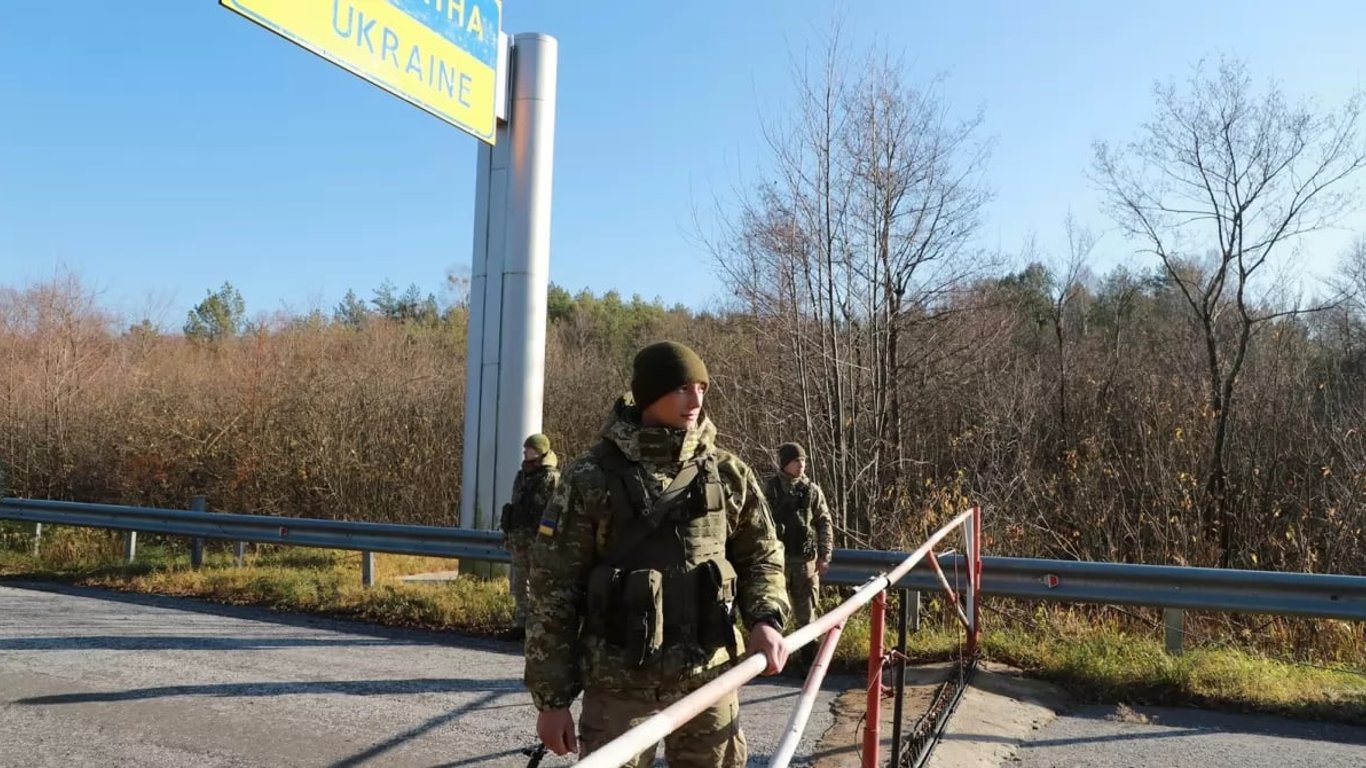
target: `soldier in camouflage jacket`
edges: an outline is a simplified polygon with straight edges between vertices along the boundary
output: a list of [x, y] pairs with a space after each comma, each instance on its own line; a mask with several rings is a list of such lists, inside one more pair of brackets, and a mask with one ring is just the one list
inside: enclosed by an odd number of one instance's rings
[[500, 527], [504, 534], [504, 544], [511, 556], [511, 567], [509, 572], [510, 590], [514, 599], [515, 636], [523, 636], [526, 620], [526, 580], [529, 570], [529, 555], [539, 521], [559, 481], [558, 461], [547, 436], [537, 433], [528, 437], [523, 443], [523, 465], [515, 477], [510, 502], [504, 505]]
[[[779, 471], [765, 482], [764, 490], [784, 551], [786, 584], [793, 611], [794, 630], [809, 623], [818, 615], [820, 578], [828, 571], [833, 549], [833, 530], [832, 517], [822, 489], [806, 475], [807, 456], [801, 444], [790, 442], [779, 446], [776, 453]], [[802, 665], [810, 663], [815, 647], [809, 645], [801, 656]]]
[[[752, 470], [733, 455], [715, 446], [716, 427], [700, 412], [709, 379], [703, 361], [686, 346], [663, 341], [640, 350], [633, 364], [632, 393], [619, 399], [598, 444], [589, 454], [568, 466], [540, 524], [532, 556], [525, 678], [538, 711], [538, 736], [556, 754], [593, 752], [644, 718], [702, 686], [741, 657], [737, 614], [747, 632], [746, 653], [763, 652], [769, 661], [768, 674], [778, 673], [787, 659], [780, 630], [788, 616], [781, 551], [764, 497]], [[738, 718], [738, 699], [733, 693], [665, 738], [666, 758], [673, 768], [744, 767], [748, 755]], [[569, 707], [581, 691], [585, 693], [577, 740]], [[654, 744], [627, 765], [645, 768], [654, 762]]]

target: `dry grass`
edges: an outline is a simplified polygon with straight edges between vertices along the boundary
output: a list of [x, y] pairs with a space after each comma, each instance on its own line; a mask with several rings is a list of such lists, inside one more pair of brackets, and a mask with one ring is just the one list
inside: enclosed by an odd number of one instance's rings
[[[129, 327], [100, 307], [95, 294], [70, 275], [20, 290], [0, 287], [0, 482], [6, 495], [184, 508], [192, 496], [205, 495], [210, 510], [410, 523], [451, 524], [459, 499], [465, 342], [461, 320], [429, 326], [379, 321], [354, 329], [303, 318], [281, 318], [256, 332], [209, 346]], [[918, 426], [908, 450], [923, 477], [845, 506], [883, 515], [881, 528], [914, 537], [946, 509], [960, 509], [968, 494], [991, 507], [983, 542], [989, 553], [1125, 561], [1207, 564], [1217, 559], [1198, 497], [1209, 419], [1201, 410], [1200, 380], [1166, 352], [1183, 319], [1148, 298], [1126, 366], [1111, 372], [1108, 333], [1077, 341], [1075, 435], [1059, 454], [1046, 363], [1028, 322], [986, 347], [972, 343], [987, 322], [1011, 329], [1021, 320], [1006, 307], [960, 315], [944, 331], [985, 366], [946, 382], [915, 381], [906, 418]], [[1106, 699], [1209, 703], [1360, 718], [1360, 675], [1316, 667], [1364, 668], [1366, 645], [1359, 625], [1198, 616], [1189, 624], [1195, 647], [1179, 660], [1163, 655], [1149, 627], [1094, 611], [1046, 612], [1029, 628], [999, 629], [985, 637], [987, 652]], [[1239, 566], [1359, 574], [1366, 565], [1366, 505], [1361, 504], [1366, 435], [1361, 429], [1360, 378], [1326, 379], [1314, 356], [1330, 352], [1293, 333], [1276, 337], [1283, 368], [1250, 366], [1237, 455], [1229, 458], [1239, 486]], [[44, 540], [42, 561], [27, 556], [24, 529], [0, 524], [0, 571], [421, 626], [490, 633], [508, 627], [512, 608], [502, 583], [465, 580], [442, 586], [400, 584], [396, 575], [448, 564], [380, 557], [380, 588], [362, 590], [356, 554], [261, 549], [242, 570], [215, 559], [201, 572], [186, 567], [183, 548], [149, 541], [137, 566], [119, 567], [120, 539], [101, 531], [59, 531]], [[792, 437], [796, 399], [768, 385], [791, 384], [788, 364], [757, 344], [754, 318], [706, 317], [596, 301], [564, 309], [548, 337], [546, 430], [567, 457], [588, 447], [637, 342], [662, 336], [691, 339], [709, 356], [717, 386], [707, 405], [721, 418], [726, 441], [762, 472], [768, 467], [767, 445]], [[937, 624], [915, 637], [908, 652], [915, 658], [943, 658], [959, 647], [957, 630]], [[869, 639], [866, 620], [851, 621], [836, 657], [844, 668], [860, 670]], [[1082, 396], [1103, 381], [1105, 398]]]
[[511, 627], [512, 603], [505, 581], [464, 578], [449, 582], [417, 583], [400, 580], [405, 575], [455, 569], [458, 563], [450, 559], [387, 555], [376, 555], [376, 588], [362, 587], [359, 552], [265, 546], [250, 552], [243, 567], [236, 567], [230, 553], [220, 548], [207, 553], [205, 567], [192, 570], [184, 546], [159, 544], [140, 547], [137, 563], [123, 566], [117, 553], [121, 539], [109, 532], [60, 529], [45, 537], [41, 557], [12, 549], [0, 551], [0, 575], [46, 578], [127, 591], [199, 598], [231, 604], [258, 605], [284, 611], [315, 613], [392, 625], [484, 634], [503, 631]]
[[[1290, 646], [1256, 648], [1230, 640], [1188, 635], [1188, 650], [1178, 656], [1166, 654], [1158, 628], [1097, 611], [1054, 607], [1036, 610], [1032, 619], [1017, 620], [1005, 612], [988, 616], [982, 644], [990, 657], [1013, 664], [1033, 674], [1062, 684], [1070, 693], [1084, 700], [1138, 704], [1187, 705], [1366, 723], [1366, 656], [1319, 665], [1303, 661], [1305, 648]], [[1298, 621], [1309, 628], [1331, 622]]]

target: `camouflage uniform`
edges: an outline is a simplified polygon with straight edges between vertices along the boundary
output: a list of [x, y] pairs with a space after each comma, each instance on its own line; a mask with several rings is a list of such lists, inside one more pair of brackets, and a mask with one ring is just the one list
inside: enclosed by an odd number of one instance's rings
[[[583, 713], [580, 718], [580, 748], [583, 755], [600, 747], [655, 712], [704, 685], [739, 658], [742, 638], [733, 621], [736, 608], [746, 628], [764, 621], [781, 628], [790, 611], [783, 583], [781, 550], [756, 476], [738, 457], [714, 447], [716, 428], [706, 417], [690, 429], [643, 428], [629, 393], [618, 401], [601, 437], [604, 439], [589, 455], [571, 464], [545, 513], [533, 548], [525, 678], [537, 708], [542, 711], [565, 709], [584, 691]], [[667, 761], [674, 768], [745, 765], [748, 754], [738, 720], [738, 700], [732, 693], [665, 739]], [[684, 470], [685, 461], [708, 466], [704, 501], [695, 497], [687, 519], [668, 518], [636, 545], [645, 510], [626, 507], [624, 477], [634, 477], [648, 494], [650, 511]], [[643, 592], [651, 594], [663, 617], [655, 616], [655, 644], [641, 638], [640, 602], [630, 597], [637, 576], [663, 577]], [[688, 603], [696, 611], [682, 610], [680, 595], [725, 595], [721, 599]], [[606, 573], [618, 602], [605, 610], [600, 596]], [[640, 768], [652, 765], [657, 744], [628, 764]], [[618, 576], [625, 590], [615, 593]]]
[[524, 627], [526, 623], [526, 582], [529, 571], [529, 556], [538, 523], [559, 482], [558, 459], [552, 450], [537, 459], [522, 462], [523, 466], [514, 479], [511, 501], [504, 506], [500, 526], [504, 534], [504, 545], [511, 555], [511, 566], [509, 574], [510, 588], [515, 603], [514, 618], [517, 627]]
[[818, 563], [830, 561], [833, 548], [833, 527], [831, 514], [821, 488], [804, 475], [794, 478], [782, 471], [765, 481], [764, 492], [785, 551], [785, 572], [788, 592], [792, 606], [794, 628], [806, 625], [818, 615], [819, 582]]

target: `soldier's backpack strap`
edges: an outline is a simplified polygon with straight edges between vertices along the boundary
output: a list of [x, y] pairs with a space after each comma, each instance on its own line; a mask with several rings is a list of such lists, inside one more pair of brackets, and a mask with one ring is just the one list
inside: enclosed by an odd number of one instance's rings
[[634, 516], [634, 509], [642, 509], [649, 505], [652, 501], [637, 468], [632, 465], [616, 445], [607, 440], [601, 440], [590, 449], [590, 454], [604, 473], [610, 500], [613, 508], [613, 522], [624, 522]]

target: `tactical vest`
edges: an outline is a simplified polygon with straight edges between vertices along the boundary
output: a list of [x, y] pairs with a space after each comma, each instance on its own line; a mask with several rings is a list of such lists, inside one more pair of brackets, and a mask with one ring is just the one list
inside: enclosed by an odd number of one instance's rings
[[725, 493], [714, 452], [687, 459], [672, 483], [663, 492], [656, 490], [658, 483], [638, 464], [628, 461], [614, 443], [604, 440], [592, 449], [592, 455], [604, 473], [610, 505], [609, 533], [598, 564], [590, 574], [587, 595], [586, 631], [602, 638], [638, 667], [650, 664], [667, 648], [679, 645], [708, 655], [725, 646], [735, 654], [734, 610], [736, 571], [724, 555], [728, 529], [724, 503]]
[[814, 559], [817, 554], [811, 515], [811, 483], [804, 482], [789, 483], [781, 477], [776, 477], [773, 481], [779, 499], [772, 512], [779, 539], [783, 543], [785, 552], [791, 555], [799, 555], [804, 559]]
[[514, 479], [514, 484], [511, 500], [503, 506], [499, 528], [505, 533], [517, 531], [534, 531], [543, 511], [536, 502], [532, 488], [532, 482], [539, 473], [547, 473], [553, 470], [544, 465], [538, 465], [531, 470], [521, 469]]

